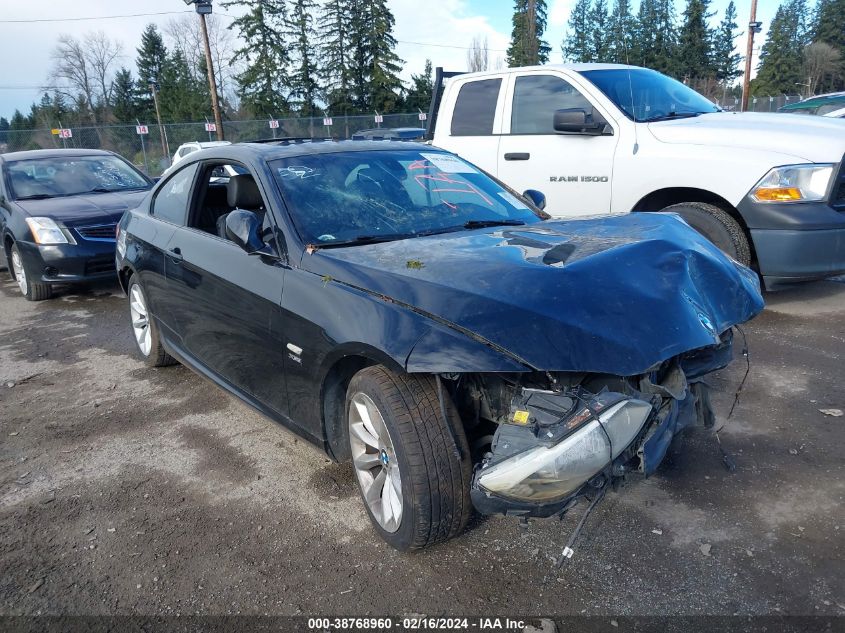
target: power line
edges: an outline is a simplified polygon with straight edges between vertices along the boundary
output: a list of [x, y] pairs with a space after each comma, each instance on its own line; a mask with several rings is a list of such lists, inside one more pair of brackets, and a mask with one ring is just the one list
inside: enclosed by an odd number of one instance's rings
[[58, 18], [26, 19], [0, 20], [0, 24], [15, 24], [38, 23], [63, 22], [68, 22], [115, 19], [125, 18], [144, 17], [190, 13], [194, 11], [186, 10], [182, 11], [172, 11], [149, 13], [130, 14], [103, 16], [78, 17]]

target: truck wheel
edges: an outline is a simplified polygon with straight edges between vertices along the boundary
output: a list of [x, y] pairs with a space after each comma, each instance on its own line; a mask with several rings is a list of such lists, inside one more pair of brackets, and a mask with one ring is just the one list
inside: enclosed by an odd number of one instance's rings
[[26, 299], [32, 301], [39, 301], [49, 299], [52, 295], [52, 287], [48, 284], [37, 281], [36, 277], [28, 271], [16, 244], [11, 246], [11, 264], [12, 272], [21, 292]]
[[[444, 389], [443, 394], [448, 423], [443, 418], [435, 379], [430, 376], [417, 376], [393, 372], [378, 364], [364, 369], [353, 377], [347, 390], [346, 407], [349, 440], [355, 473], [366, 509], [377, 532], [388, 544], [401, 551], [420, 549], [455, 536], [465, 528], [471, 512], [470, 490], [471, 470], [468, 445], [461, 421], [448, 393]], [[460, 458], [456, 450], [452, 428], [460, 449]]]
[[132, 278], [129, 284], [128, 293], [131, 324], [137, 349], [148, 366], [159, 367], [173, 365], [177, 362], [165, 351], [160, 339], [157, 327], [148, 310], [146, 296], [140, 284], [136, 279]]
[[745, 266], [749, 266], [751, 262], [751, 253], [748, 240], [742, 227], [733, 217], [721, 208], [711, 204], [696, 202], [686, 202], [665, 207], [662, 211], [677, 213], [692, 227], [713, 243], [724, 252]]

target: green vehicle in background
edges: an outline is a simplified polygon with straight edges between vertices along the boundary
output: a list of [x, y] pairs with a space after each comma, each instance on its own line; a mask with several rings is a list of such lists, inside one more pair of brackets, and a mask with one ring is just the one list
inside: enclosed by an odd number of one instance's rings
[[845, 92], [839, 92], [811, 97], [797, 103], [786, 105], [780, 108], [778, 112], [797, 114], [804, 114], [842, 118], [845, 117]]

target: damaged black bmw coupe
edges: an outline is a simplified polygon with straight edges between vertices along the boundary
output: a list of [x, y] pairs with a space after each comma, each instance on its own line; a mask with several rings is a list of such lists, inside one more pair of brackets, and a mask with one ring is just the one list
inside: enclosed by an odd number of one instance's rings
[[550, 221], [540, 209], [543, 195], [532, 191], [522, 197], [457, 156], [425, 145], [386, 141], [309, 142], [281, 141], [222, 146], [192, 154], [154, 188], [143, 204], [122, 217], [117, 238], [117, 267], [129, 304], [132, 330], [141, 356], [154, 367], [180, 361], [341, 460], [351, 460], [371, 522], [386, 542], [401, 550], [424, 547], [460, 534], [473, 510], [519, 516], [551, 516], [628, 475], [650, 475], [659, 465], [673, 436], [692, 423], [713, 420], [704, 377], [732, 361], [732, 327], [754, 317], [764, 306], [754, 273], [730, 259], [674, 215], [644, 213], [597, 219]]

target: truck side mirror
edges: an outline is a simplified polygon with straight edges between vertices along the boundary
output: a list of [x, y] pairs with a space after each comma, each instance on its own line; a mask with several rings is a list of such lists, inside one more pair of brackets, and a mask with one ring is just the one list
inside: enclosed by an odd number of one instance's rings
[[531, 201], [534, 205], [536, 207], [541, 210], [544, 210], [546, 203], [546, 199], [545, 195], [541, 192], [533, 189], [528, 190], [524, 191], [523, 196]]
[[588, 112], [580, 108], [571, 108], [569, 109], [562, 109], [554, 111], [553, 127], [556, 132], [566, 134], [595, 135], [604, 135], [608, 126], [605, 120], [592, 112]]

